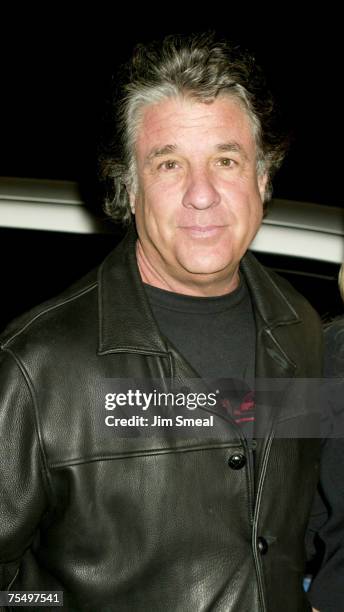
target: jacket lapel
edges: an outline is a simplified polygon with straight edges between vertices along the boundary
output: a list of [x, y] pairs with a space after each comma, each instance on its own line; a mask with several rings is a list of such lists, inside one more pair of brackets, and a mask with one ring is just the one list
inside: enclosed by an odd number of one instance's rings
[[99, 339], [98, 354], [118, 353], [125, 352], [143, 354], [167, 356], [167, 349], [154, 318], [146, 296], [137, 265], [135, 247], [137, 236], [135, 227], [131, 225], [125, 238], [116, 249], [109, 254], [100, 267], [98, 275], [99, 307]]
[[[284, 400], [287, 395], [297, 371], [296, 359], [298, 352], [291, 331], [301, 324], [301, 319], [275, 282], [273, 278], [256, 260], [251, 254], [247, 253], [242, 262], [241, 268], [247, 282], [251, 295], [255, 317], [256, 329], [256, 378], [255, 401], [256, 416], [255, 423], [256, 456], [255, 469], [257, 482], [274, 433], [274, 425], [284, 406]], [[277, 387], [279, 401], [275, 401]], [[298, 334], [301, 340], [303, 334]]]

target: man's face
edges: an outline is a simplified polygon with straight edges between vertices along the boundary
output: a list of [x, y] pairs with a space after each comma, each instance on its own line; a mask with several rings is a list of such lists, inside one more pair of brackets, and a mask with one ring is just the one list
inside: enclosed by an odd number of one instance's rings
[[232, 98], [223, 96], [208, 104], [181, 98], [169, 98], [145, 108], [138, 132], [136, 151], [138, 186], [136, 193], [130, 193], [131, 204], [134, 209], [141, 254], [156, 277], [165, 279], [167, 288], [184, 293], [199, 295], [225, 293], [230, 287], [230, 282], [237, 274], [238, 264], [258, 230], [262, 219], [262, 201], [266, 180], [265, 176], [258, 178], [256, 171], [256, 146], [249, 117], [237, 101]]

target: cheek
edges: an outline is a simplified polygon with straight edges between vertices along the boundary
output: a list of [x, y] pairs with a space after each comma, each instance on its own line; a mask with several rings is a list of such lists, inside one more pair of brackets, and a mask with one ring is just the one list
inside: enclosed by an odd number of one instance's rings
[[173, 240], [176, 214], [173, 206], [166, 197], [156, 193], [152, 188], [149, 194], [145, 192], [145, 198], [140, 200], [137, 204], [136, 209], [136, 222], [137, 230], [142, 240], [145, 235], [156, 244], [160, 244], [160, 247], [170, 244]]
[[239, 180], [227, 187], [225, 191], [225, 198], [229, 209], [238, 220], [254, 222], [262, 217], [263, 207], [257, 183], [253, 180], [248, 184], [248, 180]]
[[159, 224], [161, 231], [172, 222], [176, 215], [178, 208], [178, 197], [175, 191], [167, 188], [163, 190], [161, 189], [159, 184], [150, 184], [148, 188], [145, 190], [144, 197], [142, 200], [142, 211], [147, 223], [154, 223]]
[[145, 194], [148, 197], [157, 200], [174, 195], [176, 196], [180, 190], [181, 186], [181, 174], [174, 174], [171, 172], [170, 174], [162, 175], [153, 173], [144, 176], [142, 180], [141, 192]]

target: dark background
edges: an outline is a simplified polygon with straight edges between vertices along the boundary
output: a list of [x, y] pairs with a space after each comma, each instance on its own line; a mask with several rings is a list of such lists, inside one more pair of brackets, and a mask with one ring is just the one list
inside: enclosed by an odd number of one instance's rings
[[[220, 3], [202, 7], [188, 3], [166, 3], [154, 6], [128, 4], [103, 7], [99, 4], [80, 7], [78, 14], [71, 15], [71, 7], [50, 3], [46, 9], [15, 5], [12, 15], [2, 12], [0, 47], [2, 63], [1, 79], [0, 148], [1, 152], [0, 175], [5, 176], [78, 180], [86, 203], [93, 207], [100, 206], [96, 175], [96, 144], [111, 84], [111, 76], [131, 52], [134, 45], [170, 33], [186, 33], [211, 29], [251, 50], [265, 70], [270, 84], [293, 131], [293, 145], [283, 167], [273, 183], [275, 197], [342, 206], [343, 147], [343, 103], [341, 82], [343, 77], [342, 18], [329, 6], [313, 7], [306, 16], [300, 17], [300, 6], [279, 4], [274, 7], [260, 4], [255, 11], [246, 3], [241, 10], [232, 4]], [[34, 305], [55, 295], [98, 263], [115, 244], [119, 236], [76, 235], [0, 228], [0, 254], [3, 291], [0, 310], [0, 330], [12, 318]], [[271, 262], [279, 271], [288, 270], [287, 278], [307, 297], [325, 318], [343, 312], [336, 281], [339, 266], [324, 269], [315, 261], [292, 262]], [[292, 267], [302, 275], [289, 274]]]
[[341, 17], [323, 5], [302, 18], [298, 10], [281, 4], [272, 9], [262, 4], [254, 14], [249, 4], [235, 14], [232, 5], [222, 3], [202, 8], [198, 5], [165, 3], [155, 7], [113, 6], [111, 11], [93, 7], [72, 17], [69, 11], [50, 7], [50, 13], [20, 12], [2, 23], [2, 56], [4, 67], [2, 78], [1, 146], [3, 153], [0, 175], [73, 179], [92, 185], [94, 181], [95, 143], [113, 71], [126, 59], [135, 43], [156, 38], [167, 33], [198, 31], [214, 29], [221, 35], [240, 43], [251, 50], [265, 69], [272, 87], [294, 132], [293, 147], [275, 182], [275, 196], [338, 205], [343, 203], [341, 183], [343, 128], [342, 111], [343, 103], [341, 90], [343, 53], [342, 48]]

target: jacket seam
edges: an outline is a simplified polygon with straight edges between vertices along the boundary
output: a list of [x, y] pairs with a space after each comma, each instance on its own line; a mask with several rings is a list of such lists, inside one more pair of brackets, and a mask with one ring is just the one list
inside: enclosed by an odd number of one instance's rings
[[244, 447], [246, 454], [247, 458], [246, 477], [246, 485], [248, 505], [248, 520], [251, 531], [254, 520], [254, 472], [253, 465], [254, 467], [253, 447], [249, 440], [245, 436], [244, 443]]
[[102, 286], [102, 280], [104, 265], [105, 259], [99, 267], [97, 274], [97, 286], [98, 308], [98, 355], [105, 354], [105, 350], [103, 347], [103, 319]]
[[117, 353], [120, 354], [124, 353], [137, 354], [150, 356], [156, 356], [167, 357], [167, 352], [163, 352], [156, 350], [147, 348], [137, 347], [133, 345], [127, 345], [129, 346], [124, 345], [124, 346], [110, 348], [106, 349], [98, 350], [97, 354], [100, 355], [113, 354]]
[[38, 319], [48, 313], [52, 311], [65, 305], [66, 304], [75, 300], [87, 293], [91, 291], [97, 286], [97, 282], [94, 282], [90, 285], [69, 297], [58, 303], [46, 308], [38, 313], [31, 319], [22, 327], [7, 339], [6, 339], [4, 343], [0, 345], [0, 348], [6, 349], [7, 345], [23, 332], [33, 323]]
[[169, 363], [170, 373], [170, 377], [174, 385], [175, 374], [175, 370], [173, 356], [170, 350], [169, 350], [167, 354], [168, 354]]
[[151, 449], [142, 451], [124, 452], [121, 454], [113, 455], [115, 454], [100, 456], [101, 455], [89, 458], [78, 458], [52, 463], [48, 466], [50, 470], [56, 470], [75, 465], [82, 465], [91, 463], [95, 463], [103, 461], [114, 461], [133, 458], [154, 456], [170, 454], [216, 450], [221, 449], [242, 448], [242, 446], [237, 440], [232, 442], [226, 442], [212, 445], [212, 446], [201, 445], [190, 447], [185, 447], [162, 449]]
[[31, 400], [30, 404], [32, 403], [31, 411], [33, 415], [34, 426], [39, 446], [40, 454], [39, 452], [43, 484], [48, 500], [52, 503], [53, 492], [49, 476], [49, 471], [48, 464], [42, 438], [41, 429], [39, 423], [37, 402], [32, 381], [26, 369], [17, 355], [9, 348], [2, 349], [11, 356], [21, 373], [27, 387]]
[[266, 448], [260, 476], [256, 498], [256, 510], [252, 533], [253, 539], [253, 544], [254, 556], [256, 567], [258, 586], [260, 593], [263, 612], [266, 612], [266, 601], [265, 586], [263, 580], [263, 573], [262, 564], [257, 552], [257, 532], [259, 515], [262, 498], [262, 493], [266, 476], [271, 447], [273, 440], [273, 431], [271, 431], [267, 444], [267, 448]]

